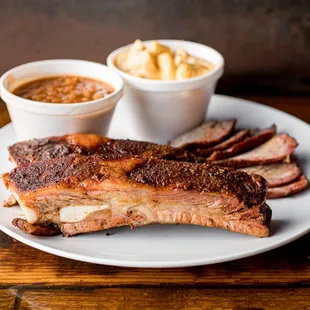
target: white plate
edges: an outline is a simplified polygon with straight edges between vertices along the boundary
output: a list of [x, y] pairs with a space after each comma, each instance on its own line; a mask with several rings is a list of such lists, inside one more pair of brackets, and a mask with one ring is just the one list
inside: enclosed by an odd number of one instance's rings
[[[11, 222], [13, 218], [20, 216], [21, 212], [19, 208], [0, 208], [0, 229], [12, 237], [35, 248], [57, 255], [77, 260], [108, 265], [138, 267], [172, 267], [191, 266], [223, 262], [241, 258], [264, 252], [286, 244], [296, 239], [310, 231], [310, 191], [308, 190], [289, 198], [268, 201], [273, 211], [272, 228], [272, 237], [261, 239], [214, 228], [206, 228], [193, 226], [153, 225], [132, 230], [126, 227], [112, 230], [113, 235], [107, 236], [105, 232], [83, 235], [72, 238], [65, 238], [61, 236], [51, 237], [38, 237], [27, 235], [12, 226]], [[306, 176], [310, 176], [310, 162], [309, 158], [310, 142], [310, 126], [298, 119], [285, 113], [269, 107], [239, 99], [217, 95], [213, 97], [208, 116], [217, 119], [234, 117], [238, 119], [238, 126], [255, 127], [266, 127], [276, 122], [278, 130], [287, 132], [296, 138], [300, 144], [296, 153], [301, 161]], [[6, 147], [15, 141], [15, 137], [11, 123], [0, 131], [0, 172], [10, 171], [11, 167], [7, 159], [8, 155]], [[119, 104], [111, 130], [111, 136], [118, 137], [139, 138], [130, 134], [131, 130], [126, 117], [125, 105]], [[0, 202], [9, 196], [1, 183]]]

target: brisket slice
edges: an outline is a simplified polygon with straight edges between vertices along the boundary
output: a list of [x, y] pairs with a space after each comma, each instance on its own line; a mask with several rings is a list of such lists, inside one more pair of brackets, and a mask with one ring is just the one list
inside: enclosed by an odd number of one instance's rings
[[115, 140], [93, 134], [85, 134], [81, 133], [56, 137], [52, 137], [41, 139], [36, 139], [17, 143], [9, 147], [10, 160], [17, 166], [50, 159], [65, 157], [74, 154], [86, 155], [113, 153], [113, 154], [126, 155], [149, 156], [170, 160], [194, 162], [203, 162], [204, 159], [190, 152], [175, 148], [167, 145], [161, 145], [148, 142], [129, 140]]
[[234, 129], [235, 124], [237, 120], [230, 120], [216, 121], [210, 120], [192, 130], [185, 133], [171, 141], [170, 145], [174, 147], [181, 147], [187, 149], [194, 149], [200, 146], [208, 147], [216, 144], [220, 142], [230, 135]]
[[229, 138], [218, 144], [213, 147], [205, 148], [198, 148], [192, 151], [197, 155], [203, 157], [207, 157], [217, 150], [223, 150], [227, 149], [241, 141], [245, 139], [249, 134], [250, 130], [246, 129], [237, 132]]
[[241, 170], [246, 172], [250, 174], [258, 174], [267, 180], [268, 184], [268, 188], [276, 187], [284, 185], [289, 183], [297, 179], [301, 174], [301, 170], [295, 162], [289, 163], [278, 163], [266, 165], [243, 168]]
[[242, 141], [233, 145], [233, 146], [228, 149], [224, 150], [220, 150], [213, 152], [209, 158], [211, 160], [218, 160], [228, 158], [254, 148], [269, 140], [270, 139], [275, 135], [276, 131], [276, 126], [271, 126], [273, 127], [262, 130], [258, 132], [254, 135], [250, 137], [249, 137]]
[[267, 164], [273, 163], [280, 162], [286, 158], [293, 153], [298, 144], [295, 139], [286, 134], [278, 134], [268, 141], [256, 148], [243, 154], [239, 155], [226, 159], [213, 162], [215, 164], [219, 165], [232, 167], [236, 168]]
[[[248, 174], [244, 172], [210, 165], [169, 161], [151, 158], [126, 157], [121, 159], [115, 159], [114, 155], [109, 159], [107, 153], [103, 160], [99, 155], [87, 156], [72, 156], [35, 163], [15, 168], [12, 172], [3, 176], [4, 182], [14, 195], [24, 211], [28, 223], [37, 225], [56, 224], [60, 227], [64, 235], [72, 235], [126, 225], [134, 227], [153, 223], [172, 224], [191, 224], [222, 228], [233, 231], [260, 237], [268, 236], [271, 216], [271, 210], [265, 203], [267, 192], [267, 183], [261, 176]], [[74, 222], [63, 221], [60, 214], [61, 209], [70, 206], [104, 206], [105, 204], [105, 209], [91, 213], [81, 220]]]
[[278, 187], [270, 188], [268, 191], [268, 195], [267, 197], [268, 199], [285, 197], [293, 195], [302, 191], [308, 186], [308, 182], [307, 178], [303, 175], [298, 180], [286, 185]]

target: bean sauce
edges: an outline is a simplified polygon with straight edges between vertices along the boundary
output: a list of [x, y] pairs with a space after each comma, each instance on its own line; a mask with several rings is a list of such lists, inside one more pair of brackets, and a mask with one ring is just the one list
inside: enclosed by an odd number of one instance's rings
[[104, 97], [110, 94], [114, 91], [113, 87], [104, 82], [80, 76], [55, 76], [51, 77], [48, 77], [28, 82], [16, 88], [12, 93], [23, 98], [35, 101], [50, 103], [79, 103], [96, 100]]

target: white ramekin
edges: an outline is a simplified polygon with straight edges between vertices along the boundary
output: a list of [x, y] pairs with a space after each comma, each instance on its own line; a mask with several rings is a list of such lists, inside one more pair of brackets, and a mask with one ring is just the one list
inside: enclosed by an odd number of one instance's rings
[[[136, 136], [145, 140], [149, 140], [160, 143], [164, 143], [200, 124], [204, 120], [210, 99], [214, 92], [218, 80], [223, 73], [224, 67], [224, 60], [221, 54], [209, 47], [201, 44], [187, 41], [173, 40], [156, 40], [174, 50], [180, 48], [188, 52], [192, 55], [209, 61], [215, 64], [215, 68], [205, 75], [190, 79], [181, 81], [163, 81], [147, 79], [136, 77], [119, 70], [114, 64], [116, 56], [130, 47], [129, 45], [120, 48], [112, 52], [107, 59], [107, 65], [123, 77], [126, 82], [124, 97], [122, 101], [122, 105], [126, 106], [129, 121], [134, 125], [130, 126], [136, 131]], [[147, 45], [154, 40], [142, 42]]]
[[[6, 104], [15, 129], [18, 141], [28, 139], [82, 132], [96, 133], [102, 135], [106, 135], [117, 103], [121, 99], [123, 92], [123, 79], [117, 74], [106, 66], [101, 64], [82, 60], [64, 59], [57, 59], [55, 60], [47, 60], [28, 63], [14, 68], [5, 73], [0, 80], [0, 93], [1, 97]], [[103, 98], [97, 100], [80, 103], [68, 104], [58, 103], [60, 104], [38, 102], [25, 99], [12, 94], [11, 91], [23, 83], [39, 78], [56, 75], [76, 75], [104, 81], [114, 87], [115, 91], [111, 94]]]

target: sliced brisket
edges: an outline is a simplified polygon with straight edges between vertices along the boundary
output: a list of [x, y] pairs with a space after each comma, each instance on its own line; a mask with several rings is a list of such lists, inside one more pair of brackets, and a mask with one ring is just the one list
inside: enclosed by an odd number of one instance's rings
[[278, 134], [271, 139], [260, 146], [252, 150], [240, 155], [230, 158], [222, 160], [216, 161], [213, 163], [220, 165], [238, 168], [241, 167], [246, 167], [250, 166], [267, 164], [279, 162], [283, 160], [293, 153], [298, 144], [295, 139], [286, 134]]
[[194, 149], [201, 146], [206, 147], [211, 146], [215, 144], [220, 142], [231, 134], [235, 126], [236, 120], [232, 120], [214, 121], [210, 120], [199, 126], [188, 132], [187, 132], [170, 142], [170, 145], [174, 147], [180, 147], [188, 149]]
[[239, 131], [229, 138], [222, 142], [212, 147], [206, 148], [198, 148], [192, 151], [197, 155], [203, 157], [207, 157], [217, 150], [223, 150], [227, 149], [241, 141], [245, 139], [249, 134], [250, 130], [246, 129]]
[[280, 198], [290, 196], [294, 194], [298, 193], [302, 191], [308, 186], [308, 182], [307, 178], [303, 175], [298, 180], [286, 185], [278, 187], [271, 188], [268, 190], [268, 194], [267, 198], [269, 199], [276, 198]]
[[297, 179], [301, 174], [301, 170], [295, 162], [290, 163], [278, 163], [266, 165], [242, 168], [242, 170], [250, 174], [259, 174], [267, 180], [268, 184], [268, 188], [281, 186], [285, 184], [289, 183]]
[[250, 137], [249, 137], [242, 141], [233, 145], [233, 146], [228, 149], [222, 150], [217, 150], [211, 154], [212, 155], [208, 158], [211, 160], [219, 160], [231, 157], [254, 148], [269, 140], [270, 139], [275, 135], [276, 131], [276, 126], [271, 126], [273, 127], [262, 130], [258, 132], [254, 135]]

